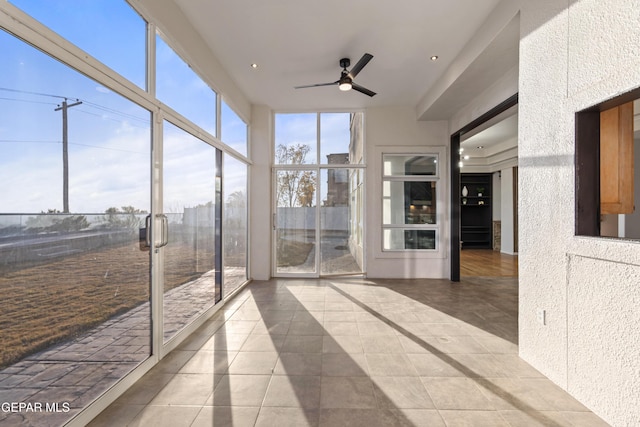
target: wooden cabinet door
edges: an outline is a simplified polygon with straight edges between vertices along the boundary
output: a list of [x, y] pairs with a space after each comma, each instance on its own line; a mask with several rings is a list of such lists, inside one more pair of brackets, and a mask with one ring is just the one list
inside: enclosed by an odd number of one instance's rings
[[601, 214], [623, 214], [634, 213], [634, 168], [633, 113], [633, 101], [625, 104], [600, 112], [600, 194]]

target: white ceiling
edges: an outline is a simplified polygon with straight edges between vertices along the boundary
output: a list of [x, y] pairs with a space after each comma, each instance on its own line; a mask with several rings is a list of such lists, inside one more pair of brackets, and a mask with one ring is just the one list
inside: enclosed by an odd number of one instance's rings
[[[309, 110], [361, 108], [392, 105], [415, 106], [487, 18], [499, 0], [409, 0], [384, 1], [362, 0], [288, 0], [266, 1], [244, 0], [175, 0], [184, 13], [237, 84], [252, 103], [267, 105], [276, 110]], [[340, 75], [339, 58], [349, 57], [353, 66], [366, 51], [375, 56], [356, 78], [355, 82], [378, 93], [373, 99], [356, 91], [342, 92], [335, 86], [294, 90], [293, 86], [336, 81]], [[504, 62], [495, 64], [495, 72], [499, 73]], [[440, 56], [437, 62], [429, 60], [432, 55]], [[252, 69], [250, 63], [257, 63], [260, 67]]]
[[461, 136], [461, 140], [460, 147], [464, 149], [464, 155], [468, 155], [472, 158], [482, 158], [502, 152], [507, 151], [517, 146], [518, 124], [518, 106], [516, 105], [467, 133]]

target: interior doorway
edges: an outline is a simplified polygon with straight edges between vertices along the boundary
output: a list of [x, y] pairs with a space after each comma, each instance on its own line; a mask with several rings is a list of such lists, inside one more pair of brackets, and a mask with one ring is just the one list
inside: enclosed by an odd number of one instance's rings
[[459, 281], [461, 276], [517, 277], [518, 266], [517, 261], [518, 236], [517, 205], [517, 106], [518, 98], [516, 94], [452, 135], [451, 140], [451, 201], [452, 205], [451, 230], [451, 281]]

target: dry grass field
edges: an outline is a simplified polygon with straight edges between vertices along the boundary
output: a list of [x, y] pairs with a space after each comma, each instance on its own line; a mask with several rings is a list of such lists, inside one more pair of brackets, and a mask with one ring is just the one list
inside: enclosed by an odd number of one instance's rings
[[[46, 348], [53, 344], [69, 340], [96, 326], [117, 314], [124, 312], [149, 300], [149, 252], [140, 251], [136, 243], [73, 255], [46, 263], [20, 269], [0, 270], [0, 369], [16, 362], [28, 355]], [[167, 255], [165, 266], [167, 285], [165, 291], [190, 281], [213, 268], [213, 254], [200, 251], [198, 258], [192, 248], [179, 245], [170, 245], [166, 247]]]

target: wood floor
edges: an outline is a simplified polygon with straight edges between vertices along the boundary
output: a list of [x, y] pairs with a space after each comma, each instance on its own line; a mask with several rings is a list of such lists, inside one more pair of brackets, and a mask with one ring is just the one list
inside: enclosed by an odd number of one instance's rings
[[512, 277], [518, 277], [518, 259], [517, 255], [508, 255], [488, 249], [465, 249], [460, 251], [460, 272], [461, 276], [471, 276]]

